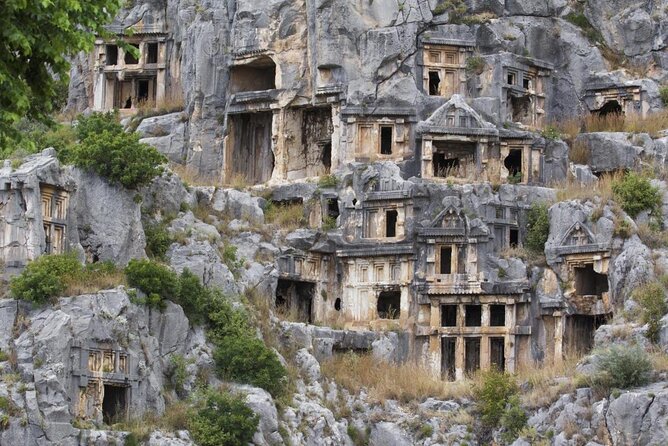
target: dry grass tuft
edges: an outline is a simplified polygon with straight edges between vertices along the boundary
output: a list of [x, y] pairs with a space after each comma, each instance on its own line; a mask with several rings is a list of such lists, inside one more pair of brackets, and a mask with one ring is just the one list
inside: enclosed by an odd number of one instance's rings
[[613, 198], [612, 186], [614, 182], [620, 180], [623, 176], [623, 172], [616, 172], [602, 175], [596, 183], [584, 184], [572, 178], [566, 180], [553, 183], [550, 187], [557, 189], [557, 201], [576, 200], [593, 200], [598, 197], [602, 203], [606, 203]]
[[66, 289], [63, 295], [72, 296], [97, 292], [101, 290], [105, 290], [115, 288], [121, 285], [127, 286], [126, 278], [123, 270], [103, 270], [92, 273], [77, 275], [73, 277], [69, 277], [65, 282]]
[[234, 173], [228, 178], [223, 183], [225, 187], [229, 187], [241, 191], [243, 191], [249, 188], [252, 184], [245, 175], [238, 173]]
[[668, 231], [663, 231], [659, 229], [652, 228], [649, 224], [645, 223], [638, 224], [637, 234], [643, 242], [647, 246], [652, 249], [658, 249], [668, 247]]
[[276, 225], [285, 230], [290, 232], [302, 227], [307, 227], [308, 221], [305, 215], [305, 208], [303, 203], [272, 203], [271, 201], [265, 210], [265, 223]]
[[644, 118], [638, 114], [633, 114], [625, 115], [612, 113], [602, 116], [592, 114], [585, 117], [583, 121], [583, 127], [585, 132], [618, 132], [641, 133], [648, 133], [654, 137], [658, 136], [662, 130], [668, 129], [668, 110], [661, 111], [647, 114]]
[[222, 183], [221, 178], [216, 176], [210, 175], [209, 176], [200, 174], [193, 168], [181, 164], [173, 163], [169, 163], [169, 169], [181, 179], [185, 184], [193, 186], [210, 186], [221, 187]]
[[[523, 393], [521, 397], [524, 406], [528, 408], [536, 408], [547, 407], [558, 399], [561, 395], [575, 391], [575, 379], [577, 375], [576, 369], [577, 359], [574, 357], [564, 359], [561, 363], [546, 363], [542, 364], [536, 363], [525, 364], [521, 366], [517, 373], [517, 379], [520, 383], [525, 382], [529, 384], [530, 390]], [[567, 378], [557, 381], [556, 378]]]
[[576, 164], [589, 164], [591, 160], [591, 155], [589, 147], [582, 141], [575, 141], [571, 146], [569, 152], [569, 160]]
[[545, 258], [544, 254], [532, 252], [523, 247], [514, 246], [510, 247], [506, 247], [499, 252], [499, 257], [506, 258], [518, 258], [526, 261], [533, 265], [541, 265], [545, 263]]
[[357, 393], [363, 388], [367, 389], [372, 400], [382, 403], [387, 399], [397, 400], [403, 403], [423, 400], [429, 397], [444, 399], [470, 398], [472, 394], [470, 381], [446, 382], [434, 376], [424, 368], [413, 363], [397, 364], [381, 362], [369, 354], [357, 354], [350, 352], [343, 354], [339, 354], [322, 363], [322, 370], [325, 376], [333, 380], [350, 391]]

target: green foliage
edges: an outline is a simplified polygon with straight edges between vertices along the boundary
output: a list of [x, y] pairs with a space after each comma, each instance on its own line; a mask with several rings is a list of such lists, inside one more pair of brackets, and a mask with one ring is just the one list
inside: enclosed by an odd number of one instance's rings
[[629, 172], [620, 179], [613, 182], [612, 190], [616, 200], [629, 215], [634, 219], [641, 211], [648, 210], [656, 215], [660, 215], [662, 200], [660, 192], [656, 187], [652, 186], [648, 178], [640, 174], [633, 172]]
[[659, 91], [660, 97], [664, 105], [664, 106], [668, 106], [668, 86], [663, 86], [659, 88]]
[[125, 437], [124, 442], [124, 446], [140, 446], [142, 442], [138, 439], [137, 434], [131, 432]]
[[208, 311], [211, 307], [216, 305], [216, 300], [221, 298], [216, 291], [209, 289], [202, 285], [199, 278], [187, 269], [184, 269], [179, 277], [179, 291], [178, 296], [175, 300], [183, 309], [188, 318], [192, 324], [202, 324], [208, 322]]
[[544, 253], [544, 247], [549, 235], [549, 223], [548, 206], [544, 203], [534, 203], [529, 210], [527, 216], [527, 232], [525, 244], [527, 249], [535, 253]]
[[59, 160], [64, 163], [70, 162], [71, 158], [72, 149], [76, 143], [76, 135], [72, 127], [67, 125], [54, 124], [50, 126], [43, 123], [22, 119], [15, 127], [16, 131], [20, 133], [21, 138], [10, 146], [0, 150], [0, 158], [19, 157], [35, 153], [51, 146], [56, 149]]
[[481, 56], [478, 55], [467, 58], [466, 63], [466, 71], [470, 73], [480, 74], [483, 72], [485, 65], [484, 59]]
[[449, 21], [452, 23], [459, 23], [462, 19], [463, 15], [466, 13], [467, 9], [466, 3], [462, 0], [447, 0], [437, 5], [433, 11], [433, 15], [439, 15], [449, 11]]
[[79, 53], [91, 51], [96, 35], [108, 35], [103, 26], [112, 20], [122, 5], [122, 0], [53, 0], [49, 1], [27, 0], [7, 0], [2, 3], [2, 13], [0, 17], [0, 130], [0, 147], [7, 148], [11, 140], [19, 137], [14, 125], [22, 118], [45, 122], [50, 121], [50, 114], [63, 106], [69, 80], [70, 60]]
[[188, 375], [187, 371], [187, 367], [188, 363], [182, 355], [176, 354], [170, 355], [171, 372], [172, 384], [173, 382], [176, 391], [179, 395], [183, 392], [186, 379]]
[[575, 11], [566, 15], [565, 19], [574, 25], [579, 27], [589, 41], [593, 43], [604, 43], [603, 37], [599, 31], [594, 28], [585, 15], [581, 12], [575, 12]]
[[504, 431], [501, 436], [502, 440], [508, 444], [512, 443], [516, 439], [517, 439], [521, 431], [525, 428], [528, 418], [526, 412], [521, 407], [519, 398], [517, 395], [513, 395], [510, 399], [504, 411], [500, 421], [501, 425], [504, 429]]
[[369, 444], [369, 440], [368, 436], [365, 432], [360, 430], [355, 426], [351, 423], [349, 423], [347, 429], [347, 433], [350, 438], [355, 446], [366, 446]]
[[160, 260], [164, 259], [166, 252], [174, 241], [173, 238], [167, 230], [167, 224], [163, 222], [158, 223], [144, 223], [144, 231], [146, 238], [146, 251], [149, 256]]
[[616, 389], [623, 389], [646, 384], [649, 380], [652, 364], [648, 355], [641, 347], [637, 346], [630, 347], [619, 345], [614, 345], [599, 352], [595, 363], [597, 372], [592, 379], [592, 386], [603, 390]]
[[234, 309], [225, 299], [217, 299], [214, 305], [216, 310], [210, 312], [210, 327], [208, 336], [215, 346], [214, 357], [219, 373], [223, 378], [238, 382], [250, 384], [263, 388], [274, 396], [280, 396], [285, 388], [286, 371], [278, 359], [274, 351], [267, 347], [261, 340], [256, 337], [256, 332], [250, 324], [248, 314], [240, 308]]
[[518, 387], [513, 377], [507, 373], [494, 369], [482, 372], [480, 382], [474, 385], [473, 392], [476, 399], [483, 424], [488, 427], [497, 427], [503, 415], [506, 406], [518, 392]]
[[560, 139], [561, 135], [559, 130], [556, 126], [552, 125], [547, 125], [542, 131], [541, 133], [544, 138], [552, 140]]
[[259, 419], [240, 397], [213, 391], [209, 391], [205, 398], [204, 404], [190, 417], [189, 428], [196, 443], [200, 446], [237, 446], [246, 445], [250, 443], [259, 423]]
[[618, 217], [615, 221], [615, 225], [613, 229], [613, 236], [618, 237], [625, 239], [631, 237], [633, 234], [633, 229], [628, 221], [624, 218]]
[[0, 362], [3, 362], [8, 360], [9, 356], [7, 353], [1, 350], [0, 351]]
[[165, 299], [173, 300], [177, 300], [180, 292], [180, 284], [178, 276], [168, 267], [159, 263], [149, 260], [141, 260], [131, 259], [125, 270], [128, 284], [139, 289], [147, 295], [146, 301], [140, 302], [151, 306], [160, 307]]
[[224, 248], [222, 252], [222, 258], [223, 262], [227, 265], [229, 269], [233, 272], [239, 269], [243, 266], [243, 260], [237, 258], [237, 247], [228, 243]]
[[336, 218], [335, 218], [331, 216], [327, 216], [323, 219], [322, 230], [324, 231], [328, 231], [336, 229]]
[[651, 342], [658, 343], [660, 331], [662, 326], [661, 319], [668, 311], [668, 305], [666, 302], [665, 289], [659, 282], [654, 282], [645, 285], [634, 290], [633, 295], [633, 299], [637, 301], [641, 307], [641, 322], [648, 325], [646, 336]]
[[519, 184], [522, 180], [522, 173], [521, 171], [517, 171], [515, 174], [509, 175], [507, 179], [509, 184]]
[[334, 188], [338, 185], [338, 180], [336, 176], [329, 174], [331, 175], [324, 175], [319, 178], [318, 185], [321, 188]]
[[21, 274], [11, 279], [10, 284], [10, 289], [13, 297], [19, 299], [30, 301], [40, 304], [45, 302], [50, 299], [58, 296], [65, 291], [66, 285], [65, 280], [81, 270], [82, 266], [73, 254], [63, 254], [59, 255], [44, 255], [29, 263]]
[[76, 131], [80, 142], [73, 150], [71, 158], [77, 166], [91, 170], [112, 182], [119, 183], [127, 188], [137, 188], [147, 184], [154, 178], [162, 173], [163, 169], [160, 165], [167, 160], [156, 149], [146, 144], [140, 143], [138, 134], [125, 132], [118, 120], [118, 112], [108, 112], [106, 113], [95, 113], [87, 117], [80, 116]]

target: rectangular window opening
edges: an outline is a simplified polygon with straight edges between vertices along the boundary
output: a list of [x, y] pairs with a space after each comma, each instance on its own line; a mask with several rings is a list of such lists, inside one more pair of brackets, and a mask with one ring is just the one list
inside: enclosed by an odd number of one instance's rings
[[109, 66], [117, 65], [118, 63], [118, 46], [116, 45], [106, 45], [105, 50], [106, 59], [105, 64]]
[[437, 96], [440, 95], [440, 85], [441, 79], [438, 71], [429, 71], [429, 95]]
[[504, 338], [500, 337], [490, 338], [490, 364], [499, 371], [505, 371], [505, 345]]
[[147, 52], [146, 63], [149, 64], [154, 64], [158, 63], [158, 43], [156, 42], [151, 42], [146, 45], [147, 47]]
[[[138, 64], [138, 58], [133, 55], [130, 51], [125, 51], [124, 61], [126, 65], [133, 65]], [[129, 44], [132, 48], [133, 46], [138, 54], [139, 51], [139, 45], [137, 44]]]
[[455, 327], [457, 324], [457, 319], [458, 305], [441, 305], [441, 326], [446, 327]]
[[387, 210], [386, 213], [386, 237], [396, 237], [397, 232], [397, 228], [398, 212], [395, 210]]
[[505, 316], [506, 312], [505, 309], [505, 305], [490, 305], [490, 326], [497, 327], [501, 327], [505, 326]]
[[507, 84], [512, 85], [516, 84], [515, 83], [515, 74], [509, 72], [507, 75]]
[[392, 150], [393, 126], [380, 126], [380, 153], [384, 155], [392, 155]]
[[440, 274], [452, 274], [452, 247], [448, 246], [446, 247], [440, 247], [440, 268], [439, 270]]
[[482, 316], [481, 305], [465, 305], [465, 325], [468, 327], [480, 327], [481, 325]]
[[442, 379], [449, 381], [453, 381], [455, 378], [455, 367], [456, 345], [456, 338], [448, 337], [442, 337], [442, 350], [441, 367]]
[[476, 372], [480, 367], [480, 338], [465, 338], [465, 373], [469, 376]]

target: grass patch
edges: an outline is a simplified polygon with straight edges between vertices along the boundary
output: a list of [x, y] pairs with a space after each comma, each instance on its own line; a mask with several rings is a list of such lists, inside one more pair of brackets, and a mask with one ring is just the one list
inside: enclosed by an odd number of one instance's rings
[[352, 392], [357, 393], [363, 388], [367, 389], [371, 399], [378, 402], [383, 402], [388, 399], [397, 400], [403, 403], [423, 400], [429, 397], [444, 399], [455, 399], [472, 396], [470, 381], [446, 382], [432, 375], [431, 372], [415, 364], [408, 363], [400, 364], [388, 363], [380, 361], [369, 354], [358, 354], [350, 352], [342, 354], [337, 354], [322, 363], [323, 375]]
[[265, 218], [265, 222], [269, 224], [276, 225], [289, 232], [305, 226], [308, 224], [307, 218], [305, 216], [305, 206], [301, 203], [285, 203], [269, 202], [264, 210]]
[[591, 153], [589, 148], [585, 142], [581, 141], [575, 141], [570, 148], [569, 153], [569, 160], [576, 164], [582, 164], [586, 165], [590, 164], [591, 158]]

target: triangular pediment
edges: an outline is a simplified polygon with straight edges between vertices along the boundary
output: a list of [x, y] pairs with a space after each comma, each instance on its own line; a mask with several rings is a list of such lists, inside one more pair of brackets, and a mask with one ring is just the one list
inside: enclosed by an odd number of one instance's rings
[[560, 246], [587, 246], [596, 244], [596, 240], [594, 235], [588, 227], [583, 222], [576, 222], [568, 229], [562, 238]]
[[428, 133], [434, 131], [443, 130], [464, 129], [476, 131], [490, 131], [497, 132], [494, 125], [484, 120], [481, 115], [468, 105], [462, 96], [458, 95], [453, 95], [450, 100], [436, 110], [427, 120], [420, 122], [419, 126], [423, 133]]
[[449, 205], [442, 210], [432, 221], [430, 225], [433, 228], [455, 229], [464, 230], [466, 229], [466, 218], [458, 207], [453, 205]]

